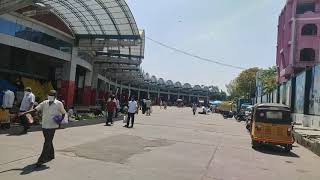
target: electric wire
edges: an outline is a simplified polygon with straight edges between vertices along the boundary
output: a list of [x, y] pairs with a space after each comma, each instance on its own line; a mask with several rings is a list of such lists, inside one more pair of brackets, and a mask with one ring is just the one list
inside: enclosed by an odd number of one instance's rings
[[218, 61], [212, 59], [206, 58], [193, 54], [190, 53], [174, 47], [168, 45], [159, 41], [158, 41], [146, 36], [146, 39], [150, 40], [150, 41], [159, 45], [166, 48], [174, 51], [185, 55], [188, 56], [198, 59], [202, 61], [213, 63], [218, 65], [227, 67], [241, 70], [247, 69], [246, 68], [239, 66], [229, 64]]

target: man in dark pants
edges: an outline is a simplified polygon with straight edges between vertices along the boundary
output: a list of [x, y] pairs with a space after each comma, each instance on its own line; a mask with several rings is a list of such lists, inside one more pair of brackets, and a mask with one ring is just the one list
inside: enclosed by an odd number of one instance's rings
[[43, 135], [45, 139], [44, 145], [43, 146], [43, 150], [38, 160], [37, 164], [38, 166], [42, 164], [50, 161], [54, 159], [55, 159], [53, 141], [54, 136], [56, 129], [43, 129]]
[[[56, 100], [56, 92], [55, 90], [51, 90], [48, 95], [48, 100], [46, 100], [39, 104], [36, 108], [21, 114], [19, 115], [21, 116], [38, 111], [42, 111], [42, 127], [43, 135], [45, 139], [42, 152], [36, 164], [36, 167], [40, 167], [41, 165], [54, 159], [55, 157], [54, 153], [53, 140], [56, 129], [59, 127], [59, 124], [65, 116], [66, 112], [63, 105], [60, 101]], [[58, 122], [55, 120], [58, 119]]]
[[[136, 108], [138, 108], [137, 103], [133, 97], [132, 97], [128, 104], [128, 116], [127, 123], [125, 127], [130, 128], [132, 128], [134, 124], [134, 119], [135, 113], [136, 113], [138, 109]], [[131, 126], [129, 126], [130, 122], [130, 118], [131, 120]]]
[[[107, 117], [106, 126], [112, 126], [110, 125], [113, 124], [113, 114], [116, 109], [116, 105], [115, 100], [114, 102], [115, 97], [116, 96], [112, 95], [110, 100], [107, 103], [107, 113], [108, 111]], [[110, 124], [108, 123], [112, 123]]]

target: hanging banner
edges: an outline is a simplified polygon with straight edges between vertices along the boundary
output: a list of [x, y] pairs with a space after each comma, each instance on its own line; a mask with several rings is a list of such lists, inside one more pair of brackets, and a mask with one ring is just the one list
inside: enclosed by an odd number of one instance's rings
[[309, 100], [310, 98], [309, 109], [309, 114], [316, 115], [320, 115], [320, 66], [318, 65], [314, 67], [312, 71], [312, 79], [310, 91], [310, 95]]
[[296, 89], [295, 96], [295, 104], [294, 108], [296, 114], [297, 113], [303, 114], [304, 112], [305, 93], [305, 88], [306, 76], [306, 72], [304, 72], [300, 74], [296, 77], [296, 84], [295, 91]]

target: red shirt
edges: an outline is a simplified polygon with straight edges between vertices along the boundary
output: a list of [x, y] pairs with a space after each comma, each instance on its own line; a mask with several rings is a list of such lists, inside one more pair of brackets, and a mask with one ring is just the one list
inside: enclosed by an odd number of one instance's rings
[[114, 112], [114, 111], [116, 108], [116, 103], [112, 100], [108, 102], [107, 103], [107, 111], [110, 112]]

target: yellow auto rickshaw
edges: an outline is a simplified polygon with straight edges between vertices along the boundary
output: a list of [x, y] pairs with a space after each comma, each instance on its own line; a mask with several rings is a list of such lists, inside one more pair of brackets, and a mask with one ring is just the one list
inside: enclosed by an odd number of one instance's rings
[[292, 150], [292, 145], [294, 142], [293, 133], [292, 135], [293, 129], [293, 125], [292, 121], [290, 108], [287, 106], [279, 104], [260, 104], [253, 107], [251, 124], [250, 131], [252, 142], [252, 147], [255, 148], [263, 143], [283, 146], [288, 153]]

